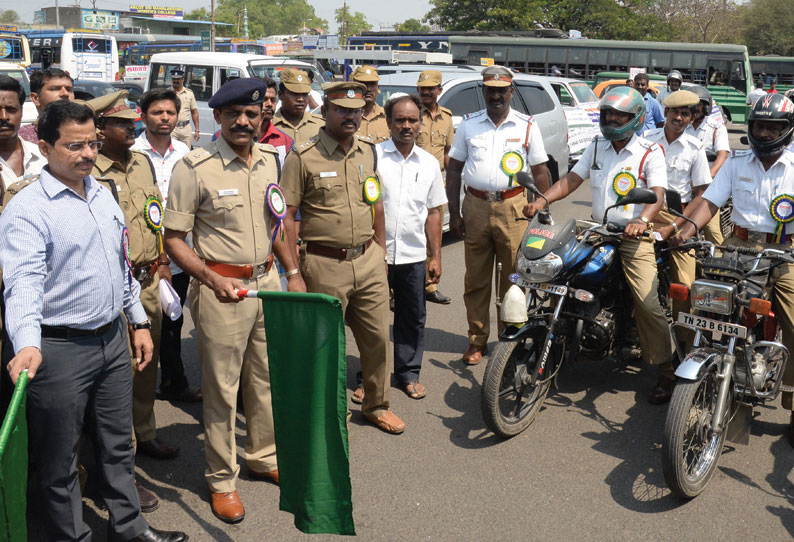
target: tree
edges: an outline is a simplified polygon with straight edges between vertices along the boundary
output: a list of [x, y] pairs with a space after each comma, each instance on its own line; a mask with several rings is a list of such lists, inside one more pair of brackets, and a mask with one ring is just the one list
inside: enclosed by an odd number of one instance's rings
[[452, 31], [479, 30], [529, 30], [539, 27], [538, 21], [543, 21], [543, 12], [542, 5], [545, 0], [430, 0], [434, 7], [427, 15], [427, 21]]
[[773, 54], [785, 56], [794, 56], [794, 34], [790, 31], [794, 23], [794, 5], [783, 0], [753, 0], [748, 4], [740, 7], [739, 16], [744, 24], [744, 39], [750, 53], [754, 55], [764, 55]]
[[656, 14], [649, 12], [647, 4], [626, 4], [620, 5], [613, 0], [592, 0], [586, 3], [576, 0], [560, 0], [562, 1], [547, 2], [543, 20], [544, 26], [552, 28], [559, 28], [566, 31], [573, 29], [580, 30], [584, 36], [595, 39], [670, 41], [674, 33], [672, 25], [659, 18]]
[[222, 26], [217, 28], [220, 35], [229, 36], [239, 36], [242, 32], [243, 12], [245, 7], [248, 7], [249, 34], [252, 38], [256, 38], [274, 34], [296, 34], [301, 32], [303, 28], [327, 28], [327, 21], [317, 16], [312, 6], [308, 4], [306, 0], [274, 0], [270, 2], [255, 2], [247, 0], [218, 0], [218, 6], [216, 10], [216, 21], [230, 23], [235, 26], [230, 27]]
[[431, 31], [431, 28], [429, 26], [422, 24], [422, 22], [414, 18], [410, 18], [403, 22], [395, 25], [395, 31], [407, 34], [410, 33], [426, 33]]
[[207, 9], [202, 7], [203, 8], [196, 9], [184, 14], [184, 19], [189, 20], [210, 20], [210, 14]]
[[17, 12], [13, 10], [2, 10], [0, 13], [0, 24], [14, 24], [22, 22]]
[[341, 42], [346, 42], [347, 37], [360, 34], [362, 32], [371, 29], [371, 25], [367, 22], [365, 14], [358, 12], [351, 14], [349, 9], [346, 5], [342, 8], [335, 9], [335, 20], [338, 26]]

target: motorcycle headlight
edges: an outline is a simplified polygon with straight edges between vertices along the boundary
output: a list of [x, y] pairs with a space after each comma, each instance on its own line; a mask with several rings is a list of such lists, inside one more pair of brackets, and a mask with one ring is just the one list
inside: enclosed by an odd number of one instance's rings
[[556, 276], [563, 268], [563, 261], [559, 256], [553, 253], [549, 253], [540, 259], [528, 260], [523, 254], [519, 254], [517, 264], [517, 270], [523, 278], [531, 282], [547, 282]]
[[733, 311], [733, 301], [738, 287], [734, 284], [727, 284], [706, 279], [701, 279], [693, 282], [691, 291], [692, 293], [692, 308], [698, 310], [726, 315], [730, 315]]

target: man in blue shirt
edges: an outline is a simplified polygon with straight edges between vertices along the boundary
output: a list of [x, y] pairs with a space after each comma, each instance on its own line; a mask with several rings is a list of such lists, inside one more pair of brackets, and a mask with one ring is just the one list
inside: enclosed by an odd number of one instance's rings
[[634, 88], [642, 95], [645, 102], [646, 110], [646, 115], [644, 125], [636, 134], [640, 135], [646, 130], [655, 128], [659, 128], [664, 126], [665, 119], [662, 107], [656, 99], [648, 92], [649, 84], [649, 79], [648, 75], [644, 73], [640, 73], [635, 76], [634, 81]]
[[76, 464], [77, 443], [84, 426], [95, 447], [97, 467], [102, 470], [99, 491], [110, 513], [109, 537], [115, 541], [182, 542], [188, 538], [184, 533], [156, 531], [143, 519], [134, 480], [134, 455], [132, 443], [132, 374], [127, 343], [127, 323], [131, 327], [136, 370], [141, 371], [151, 361], [153, 349], [146, 312], [139, 301], [140, 285], [131, 277], [128, 252], [129, 240], [123, 213], [110, 192], [90, 176], [100, 146], [96, 134], [96, 117], [87, 106], [58, 100], [46, 106], [38, 120], [39, 151], [49, 160], [37, 181], [20, 190], [0, 215], [0, 265], [5, 285], [6, 328], [14, 355], [6, 367], [14, 383], [23, 369], [30, 377], [28, 392], [29, 450], [35, 468], [49, 540], [89, 540], [92, 532], [83, 522], [81, 497]]

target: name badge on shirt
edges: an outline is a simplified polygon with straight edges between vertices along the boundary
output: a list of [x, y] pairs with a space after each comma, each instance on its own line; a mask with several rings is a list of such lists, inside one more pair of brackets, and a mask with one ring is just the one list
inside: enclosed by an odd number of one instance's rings
[[520, 138], [507, 138], [506, 141], [507, 144], [512, 143], [518, 143], [520, 142]]
[[753, 182], [751, 178], [749, 178], [740, 176], [739, 175], [738, 180], [744, 182], [748, 182], [752, 183]]
[[239, 194], [238, 189], [234, 188], [235, 189], [229, 189], [219, 190], [218, 193], [219, 197], [228, 196], [235, 196]]
[[330, 178], [338, 176], [336, 171], [327, 171], [325, 172], [321, 172], [320, 174], [320, 178]]

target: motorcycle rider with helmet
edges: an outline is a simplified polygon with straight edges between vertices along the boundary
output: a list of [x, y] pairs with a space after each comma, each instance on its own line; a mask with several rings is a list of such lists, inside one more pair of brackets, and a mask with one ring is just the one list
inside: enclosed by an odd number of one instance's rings
[[667, 80], [667, 86], [659, 92], [657, 99], [660, 104], [664, 104], [664, 102], [669, 95], [681, 89], [681, 86], [683, 81], [682, 74], [677, 70], [672, 70], [668, 73]]
[[[637, 135], [645, 120], [645, 105], [642, 95], [630, 87], [620, 86], [612, 89], [603, 96], [599, 104], [601, 137], [596, 137], [589, 145], [576, 165], [544, 194], [550, 203], [565, 198], [576, 190], [588, 178], [592, 192], [592, 218], [600, 223], [607, 207], [616, 203], [634, 187], [648, 187], [657, 194], [657, 203], [618, 207], [609, 212], [609, 220], [625, 226], [623, 237], [619, 247], [623, 272], [632, 295], [643, 360], [647, 363], [660, 366], [660, 379], [649, 395], [649, 401], [658, 404], [669, 400], [674, 384], [672, 359], [674, 354], [671, 332], [657, 295], [657, 268], [652, 238], [642, 236], [662, 207], [667, 186], [667, 169], [662, 148]], [[527, 206], [527, 215], [532, 216], [544, 208], [545, 202], [540, 199]]]
[[[701, 227], [709, 221], [729, 198], [734, 199], [731, 219], [735, 224], [733, 234], [725, 244], [760, 250], [766, 248], [791, 248], [794, 243], [794, 181], [794, 153], [787, 149], [794, 135], [794, 103], [780, 94], [768, 94], [756, 100], [748, 118], [748, 138], [751, 149], [747, 151], [734, 151], [722, 167], [707, 190], [687, 207], [685, 214]], [[772, 302], [774, 311], [782, 331], [783, 344], [794, 353], [794, 264], [783, 264], [775, 268], [770, 278], [773, 287]], [[790, 388], [794, 385], [794, 364], [790, 361], [786, 366], [783, 378], [782, 407], [794, 412], [794, 396]], [[670, 244], [679, 245], [696, 233], [693, 226], [679, 218], [676, 222], [681, 232], [669, 239]], [[794, 447], [794, 413], [792, 412], [786, 434], [789, 443]]]

